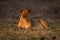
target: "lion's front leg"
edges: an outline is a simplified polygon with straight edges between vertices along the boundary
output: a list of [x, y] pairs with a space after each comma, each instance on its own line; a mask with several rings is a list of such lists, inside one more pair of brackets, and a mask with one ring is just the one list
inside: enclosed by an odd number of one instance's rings
[[30, 29], [31, 27], [31, 22], [26, 20], [24, 23], [25, 30], [26, 29]]
[[19, 29], [19, 30], [24, 28], [23, 20], [20, 19], [20, 20], [17, 26]]

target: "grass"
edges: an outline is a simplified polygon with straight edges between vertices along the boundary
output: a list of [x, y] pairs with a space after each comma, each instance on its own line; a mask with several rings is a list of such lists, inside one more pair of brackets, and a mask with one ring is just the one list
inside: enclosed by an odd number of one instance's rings
[[44, 39], [49, 40], [60, 40], [60, 31], [59, 27], [60, 29], [59, 25], [60, 27], [60, 22], [57, 22], [53, 23], [49, 23], [49, 28], [52, 28], [49, 30], [41, 29], [40, 31], [37, 27], [35, 31], [34, 29], [32, 30], [24, 30], [26, 31], [22, 30], [18, 30], [17, 26], [16, 25], [18, 24], [10, 23], [0, 23], [0, 40], [46, 40]]

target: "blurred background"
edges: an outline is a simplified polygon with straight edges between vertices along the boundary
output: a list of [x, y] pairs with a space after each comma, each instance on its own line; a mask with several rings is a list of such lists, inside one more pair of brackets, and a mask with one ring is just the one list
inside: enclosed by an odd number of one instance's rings
[[23, 9], [27, 9], [31, 8], [32, 11], [31, 16], [32, 17], [39, 17], [44, 18], [50, 21], [52, 20], [56, 20], [56, 21], [60, 20], [60, 0], [0, 0], [0, 22], [12, 22], [17, 23], [19, 19], [20, 16], [19, 11], [19, 10]]
[[[60, 40], [60, 0], [0, 0], [0, 40]], [[43, 28], [41, 30], [41, 27], [42, 23], [41, 25], [36, 23], [38, 25], [35, 27], [36, 26], [32, 27], [32, 30], [24, 31], [26, 30], [20, 30], [17, 28], [17, 24], [19, 20], [20, 15], [19, 10], [21, 10], [22, 9], [31, 9], [32, 12], [31, 15], [32, 20], [34, 18], [39, 18], [46, 19], [46, 21], [48, 25], [48, 28], [51, 30], [47, 30]], [[40, 26], [39, 27], [39, 25], [40, 25]]]

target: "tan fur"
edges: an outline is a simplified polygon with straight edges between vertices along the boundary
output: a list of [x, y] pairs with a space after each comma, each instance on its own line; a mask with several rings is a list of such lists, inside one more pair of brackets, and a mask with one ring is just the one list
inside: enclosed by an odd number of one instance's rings
[[[23, 11], [19, 13], [21, 13], [21, 15], [18, 25], [19, 28], [28, 29], [32, 26], [31, 25], [29, 14], [30, 14], [29, 11], [30, 10], [21, 10]], [[26, 16], [27, 16], [27, 17], [26, 18]]]
[[48, 25], [46, 21], [44, 19], [40, 19], [40, 22], [42, 26], [46, 29], [48, 29]]
[[[30, 19], [30, 16], [31, 10], [24, 9], [26, 10], [21, 10], [20, 13], [21, 14], [20, 19], [18, 23], [18, 28], [28, 29], [31, 28], [31, 23], [32, 23]], [[44, 27], [42, 28], [48, 29], [48, 26], [46, 21], [42, 19], [40, 19], [40, 24]], [[38, 22], [38, 21], [37, 20], [37, 22]], [[34, 21], [34, 23], [35, 23], [35, 22]]]

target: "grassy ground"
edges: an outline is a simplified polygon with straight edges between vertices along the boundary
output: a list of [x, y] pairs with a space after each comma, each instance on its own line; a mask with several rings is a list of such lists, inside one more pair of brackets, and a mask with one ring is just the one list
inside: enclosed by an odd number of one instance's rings
[[18, 24], [10, 23], [0, 23], [0, 40], [60, 40], [60, 22], [56, 22], [52, 23], [49, 23], [49, 27], [50, 29], [49, 30], [41, 29], [40, 30], [37, 28], [32, 29], [34, 30], [24, 30], [26, 31], [22, 30], [18, 30], [17, 26], [16, 25]]

